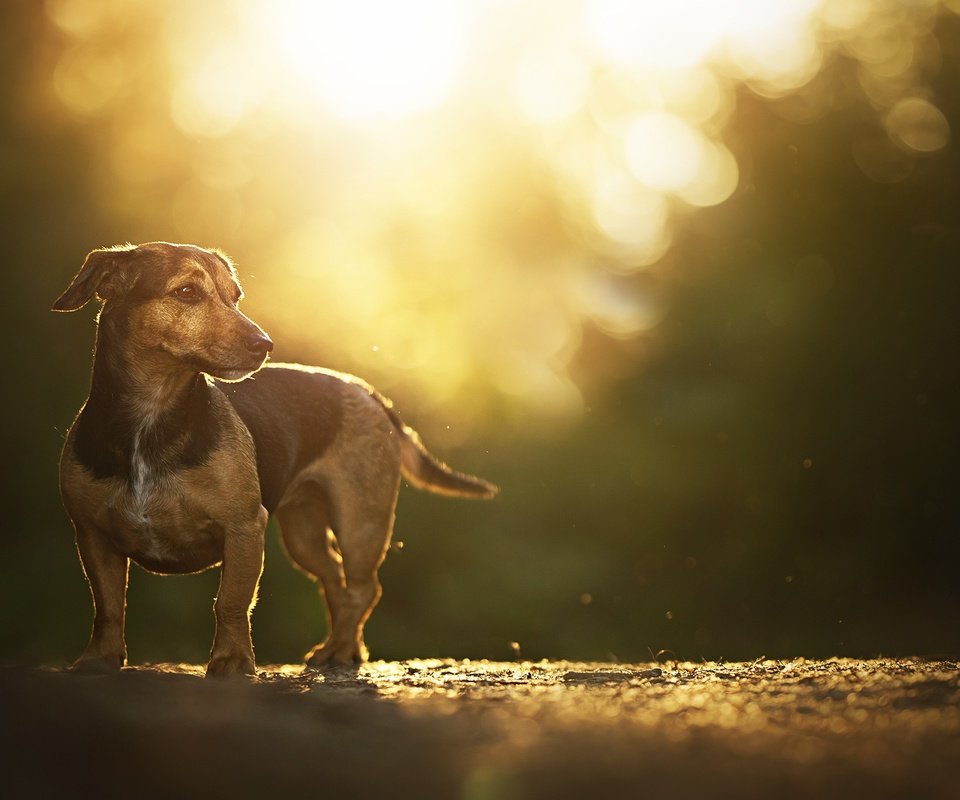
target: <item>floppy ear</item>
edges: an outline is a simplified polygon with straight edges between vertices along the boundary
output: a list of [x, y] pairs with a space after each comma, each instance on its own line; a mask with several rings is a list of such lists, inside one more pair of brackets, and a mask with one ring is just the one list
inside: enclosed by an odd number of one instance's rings
[[121, 263], [128, 252], [135, 248], [131, 245], [95, 250], [88, 254], [82, 267], [64, 293], [57, 299], [51, 310], [68, 312], [80, 309], [96, 294], [106, 300], [115, 292], [123, 278]]

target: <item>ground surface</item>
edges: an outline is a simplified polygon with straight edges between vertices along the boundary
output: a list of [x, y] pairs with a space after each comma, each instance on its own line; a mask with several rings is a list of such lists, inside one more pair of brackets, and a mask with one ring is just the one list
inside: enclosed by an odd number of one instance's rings
[[15, 789], [14, 797], [199, 796], [461, 798], [471, 800], [526, 798], [847, 797], [960, 798], [960, 673], [957, 662], [883, 659], [705, 664], [682, 663], [630, 665], [564, 662], [507, 663], [456, 661], [375, 662], [356, 671], [309, 672], [297, 667], [263, 668], [256, 683], [205, 681], [199, 667], [164, 665], [127, 669], [115, 676], [79, 676], [60, 671], [8, 668], [0, 671], [0, 787]]

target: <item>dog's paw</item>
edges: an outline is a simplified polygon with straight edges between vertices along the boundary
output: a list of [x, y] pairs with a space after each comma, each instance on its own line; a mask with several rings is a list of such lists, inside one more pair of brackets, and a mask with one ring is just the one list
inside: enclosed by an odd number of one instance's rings
[[70, 671], [79, 673], [90, 674], [108, 674], [118, 672], [124, 664], [125, 659], [122, 654], [85, 655], [78, 658], [70, 667]]
[[236, 678], [252, 676], [256, 676], [256, 668], [254, 660], [251, 656], [243, 655], [218, 655], [211, 658], [206, 668], [206, 678]]
[[315, 669], [322, 669], [330, 667], [358, 665], [364, 663], [368, 660], [369, 654], [365, 645], [361, 643], [349, 643], [336, 646], [329, 642], [324, 642], [311, 649], [305, 656], [305, 665]]

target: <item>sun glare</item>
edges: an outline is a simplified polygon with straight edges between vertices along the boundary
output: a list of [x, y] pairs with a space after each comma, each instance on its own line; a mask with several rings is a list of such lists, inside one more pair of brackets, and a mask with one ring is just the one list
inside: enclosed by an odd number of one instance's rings
[[779, 101], [784, 116], [811, 121], [826, 102], [811, 81], [834, 52], [856, 63], [855, 75], [876, 116], [874, 131], [852, 145], [851, 158], [871, 180], [892, 184], [909, 176], [913, 160], [949, 147], [953, 133], [928, 84], [937, 49], [929, 31], [945, 6], [933, 0], [903, 4], [848, 0], [213, 0], [146, 4], [138, 0], [45, 0], [61, 49], [49, 86], [64, 110], [80, 120], [102, 121], [99, 202], [136, 227], [147, 216], [166, 236], [223, 246], [257, 268], [260, 295], [271, 299], [259, 316], [307, 357], [322, 342], [321, 360], [368, 375], [384, 389], [416, 392], [424, 405], [457, 399], [466, 417], [503, 396], [569, 415], [584, 407], [571, 367], [589, 326], [620, 340], [640, 337], [663, 319], [670, 276], [665, 260], [689, 210], [723, 203], [739, 189], [740, 171], [726, 128], [744, 91]]
[[353, 0], [344, 3], [327, 0], [287, 0], [262, 4], [260, 15], [274, 41], [277, 54], [291, 65], [293, 73], [319, 94], [328, 109], [340, 118], [353, 121], [402, 116], [435, 108], [445, 100], [454, 85], [465, 51], [468, 22], [467, 7], [459, 0], [408, 0], [394, 3], [381, 0]]

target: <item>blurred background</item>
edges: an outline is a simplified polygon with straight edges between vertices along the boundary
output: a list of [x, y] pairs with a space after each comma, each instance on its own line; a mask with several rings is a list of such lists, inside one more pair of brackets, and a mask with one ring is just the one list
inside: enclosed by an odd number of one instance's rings
[[[715, 658], [958, 653], [960, 647], [960, 517], [958, 513], [960, 230], [960, 2], [932, 0], [438, 0], [319, 2], [290, 0], [10, 0], [0, 11], [0, 221], [4, 246], [3, 535], [0, 556], [0, 658], [62, 664], [80, 653], [89, 632], [91, 605], [57, 490], [57, 463], [63, 435], [87, 393], [96, 309], [56, 316], [47, 310], [92, 247], [164, 239], [220, 247], [236, 259], [247, 296], [242, 309], [273, 335], [277, 357], [361, 374], [389, 396], [440, 457], [502, 484], [494, 503], [454, 501], [402, 489], [395, 545], [381, 572], [385, 595], [366, 632], [374, 656], [604, 659]], [[218, 573], [163, 578], [132, 569], [127, 640], [131, 662], [206, 659]], [[260, 663], [295, 661], [324, 634], [315, 587], [286, 563], [272, 527], [253, 633]]]

